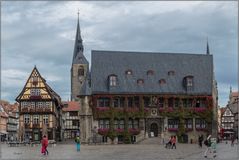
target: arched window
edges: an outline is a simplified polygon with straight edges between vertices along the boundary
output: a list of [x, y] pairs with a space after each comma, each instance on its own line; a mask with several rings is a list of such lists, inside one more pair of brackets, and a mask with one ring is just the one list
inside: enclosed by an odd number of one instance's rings
[[160, 79], [159, 82], [160, 85], [165, 84], [166, 84], [166, 80], [164, 79]]
[[115, 75], [110, 75], [109, 78], [109, 86], [116, 86], [117, 84], [117, 76]]
[[142, 85], [144, 84], [144, 80], [142, 79], [138, 79], [137, 82], [137, 84]]
[[175, 71], [171, 70], [169, 72], [168, 70], [168, 75], [171, 76], [175, 75]]
[[128, 75], [132, 75], [132, 70], [128, 69], [130, 70], [125, 71], [125, 74]]
[[84, 67], [82, 66], [80, 66], [78, 70], [78, 75], [80, 76], [84, 76]]
[[152, 70], [148, 70], [147, 73], [147, 75], [154, 75], [154, 71]]

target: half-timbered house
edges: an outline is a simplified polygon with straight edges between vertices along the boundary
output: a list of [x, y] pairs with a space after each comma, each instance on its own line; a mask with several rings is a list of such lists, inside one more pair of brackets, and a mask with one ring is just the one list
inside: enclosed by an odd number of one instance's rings
[[17, 97], [16, 100], [19, 104], [19, 120], [20, 140], [28, 140], [37, 141], [41, 140], [42, 136], [44, 135], [48, 136], [48, 139], [53, 140], [61, 140], [62, 136], [61, 121], [62, 110], [61, 97], [47, 84], [45, 79], [41, 76], [37, 68], [35, 66], [24, 87], [21, 92]]

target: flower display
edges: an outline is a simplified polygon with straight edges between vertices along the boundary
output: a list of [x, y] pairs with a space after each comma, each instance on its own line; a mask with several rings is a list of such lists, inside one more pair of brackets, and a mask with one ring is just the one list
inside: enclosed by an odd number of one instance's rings
[[206, 111], [206, 108], [205, 108], [199, 107], [201, 108], [193, 108], [193, 111], [196, 112], [202, 112]]
[[140, 133], [140, 130], [135, 128], [129, 128], [129, 133], [133, 135], [136, 135]]
[[124, 129], [122, 128], [118, 128], [114, 130], [118, 133], [123, 133], [124, 131]]
[[109, 131], [109, 128], [99, 128], [98, 131], [99, 134], [103, 135], [107, 135]]
[[168, 128], [168, 131], [173, 132], [177, 132], [178, 130], [178, 128]]

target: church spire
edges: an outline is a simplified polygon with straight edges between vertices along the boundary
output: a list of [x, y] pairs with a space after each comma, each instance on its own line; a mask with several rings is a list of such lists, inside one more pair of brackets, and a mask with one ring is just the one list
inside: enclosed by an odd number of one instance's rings
[[207, 47], [206, 54], [209, 55], [210, 53], [209, 47], [208, 38], [207, 39]]
[[84, 56], [83, 54], [84, 50], [83, 41], [81, 35], [80, 25], [79, 18], [79, 9], [77, 13], [78, 14], [77, 25], [76, 35], [75, 40], [74, 50], [73, 54], [73, 58], [72, 63], [75, 64], [88, 64], [88, 62]]

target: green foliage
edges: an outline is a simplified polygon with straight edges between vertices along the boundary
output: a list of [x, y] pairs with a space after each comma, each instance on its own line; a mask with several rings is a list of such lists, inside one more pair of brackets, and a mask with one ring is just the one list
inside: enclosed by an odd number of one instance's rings
[[127, 144], [131, 144], [131, 136], [127, 130], [125, 133], [124, 131], [124, 143]]

